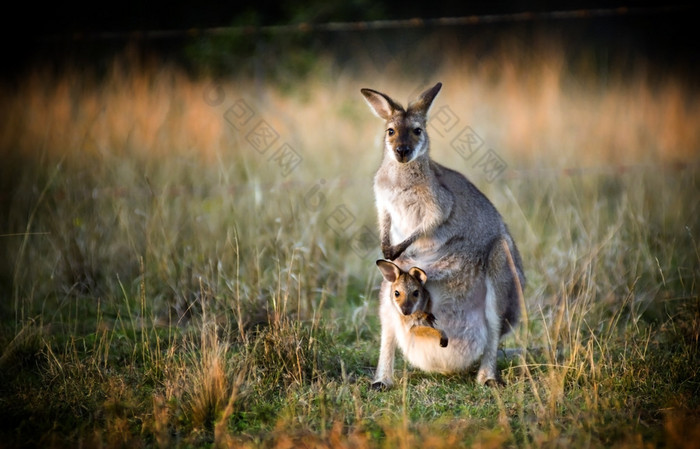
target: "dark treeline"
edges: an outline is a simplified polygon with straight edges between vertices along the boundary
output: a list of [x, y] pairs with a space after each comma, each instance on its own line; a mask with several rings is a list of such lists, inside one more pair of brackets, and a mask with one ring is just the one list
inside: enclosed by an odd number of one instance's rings
[[[140, 54], [158, 57], [184, 66], [196, 73], [203, 72], [224, 75], [234, 73], [248, 75], [269, 65], [286, 64], [284, 58], [293, 57], [291, 72], [303, 75], [319, 55], [331, 55], [342, 62], [353, 58], [355, 52], [379, 41], [386, 52], [399, 47], [405, 52], [407, 46], [430, 38], [438, 42], [448, 41], [487, 52], [506, 38], [514, 38], [526, 45], [537, 39], [560, 40], [574, 54], [591, 51], [601, 65], [613, 60], [622, 64], [641, 57], [665, 71], [684, 72], [691, 83], [700, 68], [700, 54], [695, 47], [700, 38], [700, 31], [694, 23], [700, 8], [688, 2], [678, 4], [672, 9], [658, 2], [634, 2], [628, 14], [572, 19], [541, 19], [456, 26], [348, 32], [255, 32], [256, 27], [293, 24], [383, 20], [390, 19], [458, 17], [475, 15], [557, 11], [577, 9], [615, 8], [621, 5], [610, 1], [569, 1], [553, 4], [543, 1], [489, 2], [485, 1], [405, 2], [394, 0], [379, 3], [368, 0], [343, 1], [305, 0], [298, 2], [282, 2], [267, 0], [227, 2], [192, 2], [159, 0], [154, 2], [75, 2], [20, 6], [10, 26], [3, 31], [2, 48], [6, 60], [2, 72], [7, 79], [21, 76], [38, 64], [59, 69], [66, 64], [81, 67], [88, 66], [98, 71], [126, 48], [137, 49]], [[250, 28], [244, 33], [237, 31], [213, 36], [202, 32], [208, 28], [229, 26]], [[154, 37], [149, 31], [200, 30], [192, 33], [177, 33]]]

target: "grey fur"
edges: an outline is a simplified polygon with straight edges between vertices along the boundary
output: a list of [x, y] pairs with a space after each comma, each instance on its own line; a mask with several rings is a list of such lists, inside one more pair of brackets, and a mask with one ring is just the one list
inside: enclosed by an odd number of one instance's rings
[[387, 132], [385, 138], [384, 158], [375, 176], [374, 185], [379, 221], [382, 252], [385, 258], [393, 261], [403, 270], [416, 266], [425, 270], [428, 278], [426, 286], [433, 300], [433, 313], [451, 341], [449, 347], [430, 355], [427, 347], [407, 346], [393, 319], [389, 317], [390, 286], [384, 280], [380, 292], [380, 317], [382, 324], [382, 342], [375, 383], [388, 387], [392, 386], [394, 350], [399, 345], [409, 362], [424, 370], [448, 372], [466, 369], [481, 357], [481, 364], [477, 378], [480, 383], [501, 380], [496, 368], [497, 350], [500, 338], [518, 323], [520, 308], [518, 286], [507, 259], [511, 255], [521, 288], [526, 285], [519, 252], [501, 216], [490, 201], [464, 176], [431, 160], [429, 154], [430, 144], [426, 128], [428, 110], [441, 87], [439, 83], [424, 92], [405, 109], [385, 94], [369, 89], [360, 90], [373, 111], [386, 122]]

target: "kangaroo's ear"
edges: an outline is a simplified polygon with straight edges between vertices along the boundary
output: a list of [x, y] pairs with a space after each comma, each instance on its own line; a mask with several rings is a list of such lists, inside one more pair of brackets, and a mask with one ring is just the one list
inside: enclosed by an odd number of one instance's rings
[[410, 103], [408, 107], [408, 111], [419, 113], [423, 115], [423, 116], [427, 116], [430, 108], [434, 100], [442, 87], [442, 83], [438, 82], [435, 86], [425, 91], [415, 100]]
[[403, 107], [386, 95], [371, 89], [364, 88], [360, 90], [367, 102], [375, 114], [379, 117], [385, 120], [389, 120], [396, 111], [403, 111]]
[[417, 267], [414, 267], [410, 269], [408, 273], [415, 278], [418, 279], [422, 286], [427, 282], [427, 274], [421, 269]]
[[391, 262], [386, 260], [381, 259], [376, 261], [376, 265], [377, 265], [385, 280], [392, 283], [396, 281], [400, 274], [400, 270], [398, 266]]

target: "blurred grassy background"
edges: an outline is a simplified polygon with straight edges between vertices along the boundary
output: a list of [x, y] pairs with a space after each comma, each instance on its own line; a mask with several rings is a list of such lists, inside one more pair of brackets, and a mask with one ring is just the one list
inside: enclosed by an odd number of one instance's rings
[[[372, 32], [225, 34], [187, 40], [185, 59], [164, 57], [133, 44], [88, 65], [84, 56], [57, 61], [48, 57], [5, 78], [0, 89], [0, 210], [1, 357], [3, 433], [11, 445], [50, 446], [276, 446], [311, 437], [322, 447], [467, 446], [478, 443], [492, 446], [603, 447], [613, 444], [684, 446], [698, 430], [698, 267], [700, 116], [696, 73], [676, 57], [635, 51], [635, 39], [615, 41], [610, 22], [567, 22], [554, 28], [524, 24]], [[438, 80], [444, 83], [430, 126], [433, 158], [468, 175], [498, 206], [521, 249], [529, 282], [526, 293], [529, 319], [504, 345], [531, 348], [533, 353], [502, 365], [509, 386], [500, 393], [481, 389], [467, 376], [430, 376], [408, 372], [399, 390], [381, 396], [366, 390], [377, 355], [379, 328], [375, 313], [378, 278], [373, 261], [379, 256], [371, 182], [381, 156], [382, 123], [372, 115], [359, 94], [360, 87], [378, 88], [402, 102]], [[471, 159], [457, 142], [466, 128], [482, 145]], [[479, 161], [488, 149], [497, 156], [503, 171], [492, 172]]]

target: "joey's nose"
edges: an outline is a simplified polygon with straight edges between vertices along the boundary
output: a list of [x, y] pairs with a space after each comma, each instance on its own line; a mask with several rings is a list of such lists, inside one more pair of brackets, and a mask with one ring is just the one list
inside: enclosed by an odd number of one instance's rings
[[413, 307], [411, 306], [402, 306], [401, 309], [402, 313], [406, 316], [411, 315], [413, 310], [412, 311]]

